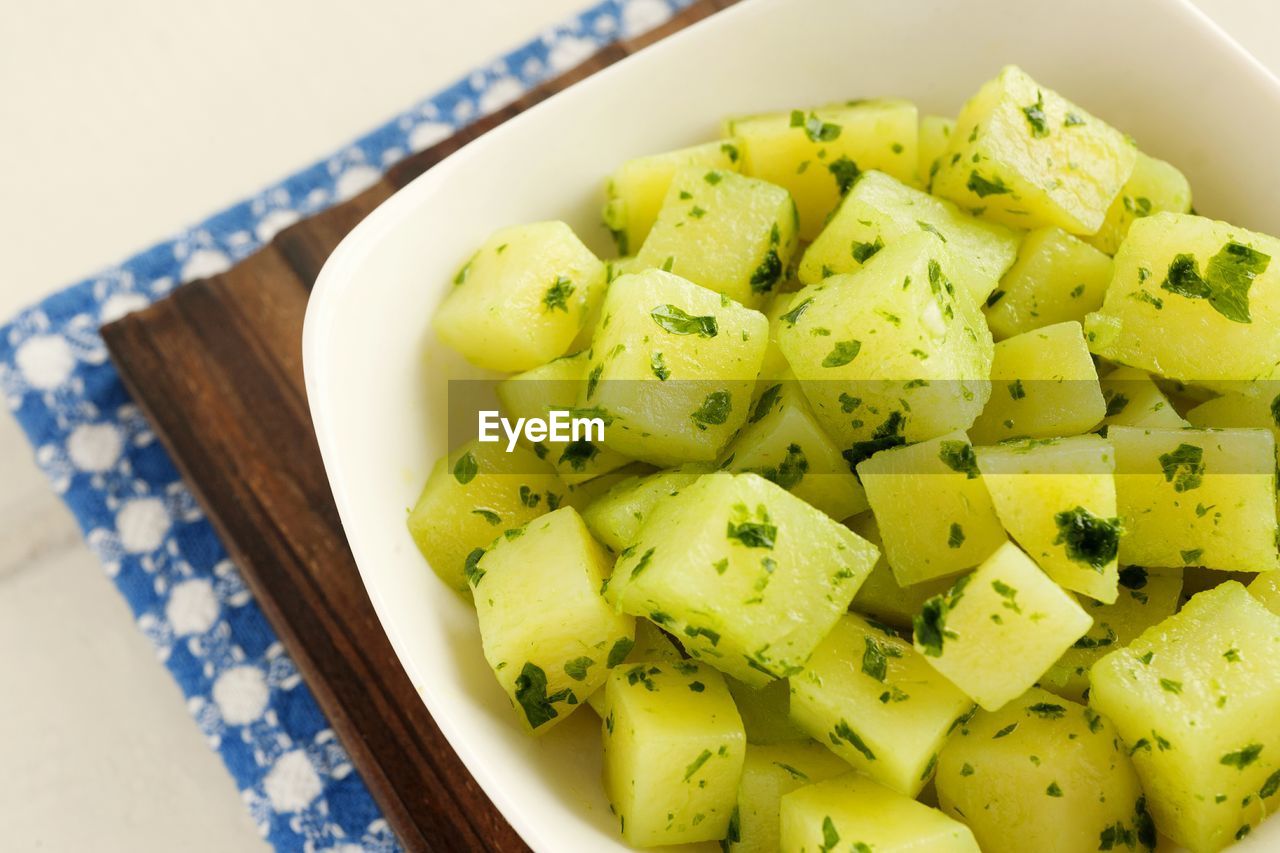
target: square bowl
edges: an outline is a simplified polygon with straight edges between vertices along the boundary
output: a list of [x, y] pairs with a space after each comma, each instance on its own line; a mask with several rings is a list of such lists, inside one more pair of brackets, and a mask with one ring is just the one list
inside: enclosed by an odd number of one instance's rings
[[[603, 177], [625, 158], [716, 138], [721, 117], [869, 96], [901, 96], [915, 101], [924, 113], [953, 114], [981, 83], [1011, 62], [1137, 138], [1145, 151], [1178, 164], [1193, 184], [1198, 210], [1252, 229], [1280, 233], [1280, 208], [1273, 203], [1280, 170], [1265, 140], [1280, 138], [1280, 83], [1189, 3], [1170, 0], [1084, 0], [1067, 6], [1047, 0], [989, 0], [981, 6], [936, 0], [895, 3], [845, 0], [747, 0], [594, 75], [493, 130], [434, 167], [377, 208], [339, 246], [323, 268], [310, 299], [303, 338], [306, 385], [323, 459], [348, 539], [367, 590], [398, 657], [437, 723], [485, 792], [535, 851], [624, 850], [600, 785], [599, 720], [583, 709], [543, 737], [530, 739], [517, 728], [508, 701], [485, 664], [473, 610], [429, 572], [403, 523], [435, 459], [447, 450], [447, 380], [487, 377], [436, 342], [428, 322], [457, 268], [492, 230], [509, 224], [559, 218], [569, 223], [588, 245], [606, 257], [608, 237], [598, 221]], [[1264, 823], [1240, 849], [1276, 849], [1280, 844], [1280, 820]]]

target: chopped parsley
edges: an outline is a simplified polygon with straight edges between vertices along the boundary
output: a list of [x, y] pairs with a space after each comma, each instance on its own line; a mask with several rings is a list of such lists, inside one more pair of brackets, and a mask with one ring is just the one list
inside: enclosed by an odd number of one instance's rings
[[998, 175], [994, 180], [989, 180], [979, 175], [977, 171], [972, 171], [966, 185], [968, 189], [980, 198], [992, 195], [1009, 194], [1010, 190]]
[[1010, 383], [1007, 387], [1010, 397], [1014, 400], [1020, 400], [1026, 398], [1026, 393], [1023, 385], [1020, 379]]
[[1201, 447], [1182, 443], [1172, 451], [1158, 456], [1165, 480], [1173, 484], [1175, 492], [1185, 492], [1199, 487], [1202, 483], [1205, 467], [1203, 463], [1203, 451]]
[[840, 367], [848, 364], [856, 358], [861, 348], [861, 342], [857, 340], [837, 341], [831, 351], [822, 361], [822, 367], [827, 368]]
[[1240, 750], [1223, 755], [1220, 759], [1220, 764], [1235, 767], [1240, 770], [1252, 764], [1259, 756], [1263, 749], [1263, 744], [1252, 743], [1246, 746]]
[[622, 637], [615, 641], [608, 654], [606, 664], [607, 668], [613, 668], [621, 664], [634, 647], [634, 639], [627, 637]]
[[781, 315], [780, 319], [785, 322], [792, 328], [802, 315], [812, 303], [814, 301], [811, 297], [803, 300], [794, 306], [787, 312]]
[[589, 657], [581, 656], [565, 663], [564, 668], [565, 673], [571, 678], [577, 681], [584, 681], [590, 666], [594, 665], [595, 661]]
[[670, 303], [655, 308], [649, 313], [655, 323], [665, 331], [679, 335], [695, 335], [706, 338], [715, 337], [718, 333], [718, 323], [713, 315], [692, 315]]
[[686, 782], [690, 781], [693, 776], [712, 756], [711, 750], [704, 750], [687, 766], [683, 779]]
[[453, 475], [456, 481], [460, 484], [466, 484], [472, 481], [478, 473], [478, 464], [474, 455], [469, 451], [461, 456], [454, 465], [453, 471]]
[[881, 450], [906, 444], [904, 435], [905, 417], [901, 411], [895, 410], [878, 426], [873, 431], [870, 439], [856, 442], [848, 449], [841, 452], [848, 463], [851, 470], [855, 472], [858, 464]]
[[776, 249], [769, 248], [764, 258], [749, 279], [749, 284], [753, 293], [766, 293], [773, 289], [783, 275], [783, 265]]
[[1060, 719], [1065, 715], [1066, 711], [1065, 706], [1054, 703], [1040, 702], [1026, 707], [1027, 711], [1045, 719]]
[[958, 580], [948, 592], [930, 598], [924, 603], [921, 613], [913, 618], [914, 640], [926, 656], [938, 657], [942, 655], [943, 645], [946, 638], [956, 636], [945, 628], [946, 616], [960, 601], [971, 576], [967, 575]]
[[952, 470], [956, 472], [965, 474], [967, 479], [974, 479], [979, 477], [976, 455], [971, 445], [967, 441], [950, 440], [941, 442], [939, 452], [939, 459]]
[[872, 636], [864, 636], [865, 647], [860, 670], [865, 674], [881, 682], [885, 680], [887, 673], [887, 662], [889, 657], [899, 658], [903, 655], [898, 648], [883, 642]]
[[485, 519], [490, 524], [496, 526], [502, 523], [501, 515], [491, 509], [484, 507], [478, 507], [472, 510], [472, 514], [478, 515]]
[[763, 419], [772, 409], [775, 404], [778, 400], [782, 388], [782, 384], [775, 384], [766, 389], [759, 397], [749, 418], [749, 423], [756, 423]]
[[471, 551], [465, 559], [464, 564], [464, 576], [470, 586], [475, 587], [483, 578], [485, 574], [485, 570], [479, 568], [479, 562], [485, 553], [485, 549], [477, 547]]
[[1116, 559], [1121, 531], [1119, 518], [1100, 518], [1081, 506], [1058, 513], [1054, 517], [1059, 532], [1053, 543], [1064, 545], [1067, 556], [1072, 561], [1083, 563], [1100, 571]]
[[851, 241], [851, 254], [854, 260], [861, 264], [864, 263], [881, 250], [884, 246], [882, 238], [878, 235], [874, 242], [862, 242], [857, 240]]
[[1161, 285], [1161, 289], [1192, 299], [1206, 299], [1214, 310], [1232, 322], [1247, 324], [1252, 322], [1249, 307], [1249, 290], [1256, 276], [1266, 271], [1271, 260], [1270, 256], [1237, 242], [1229, 241], [1209, 260], [1202, 277], [1195, 257], [1189, 254], [1178, 254], [1170, 264], [1165, 281]]
[[648, 567], [656, 549], [650, 547], [639, 559], [630, 572], [630, 578], [634, 579]]
[[515, 682], [515, 697], [517, 702], [523, 709], [530, 728], [535, 729], [560, 716], [553, 704], [565, 701], [575, 705], [576, 698], [570, 689], [563, 689], [551, 695], [547, 695], [547, 679], [544, 671], [532, 663], [526, 662]]
[[1160, 678], [1159, 681], [1161, 687], [1164, 691], [1175, 694], [1181, 694], [1182, 690], [1182, 682], [1176, 680], [1165, 678]]
[[948, 547], [954, 549], [961, 547], [965, 540], [965, 536], [962, 525], [953, 522], [950, 526], [948, 538]]
[[1022, 112], [1026, 117], [1031, 129], [1032, 138], [1043, 138], [1049, 136], [1049, 130], [1044, 105], [1043, 93], [1038, 90], [1036, 103], [1022, 108]]
[[800, 483], [809, 470], [809, 463], [800, 445], [791, 442], [786, 449], [785, 457], [775, 466], [768, 466], [754, 469], [754, 472], [784, 489], [790, 490]]
[[861, 172], [856, 163], [845, 155], [842, 155], [834, 161], [828, 164], [827, 168], [834, 178], [841, 196], [846, 195]]
[[842, 741], [849, 744], [869, 761], [877, 760], [875, 754], [845, 720], [841, 719], [835, 726], [829, 737], [832, 744], [837, 746]]
[[568, 300], [575, 290], [571, 280], [563, 276], [558, 276], [556, 280], [544, 295], [543, 300], [544, 311], [550, 311], [558, 309], [566, 313], [568, 312]]
[[728, 391], [718, 390], [708, 394], [699, 408], [692, 413], [690, 417], [701, 430], [710, 425], [721, 425], [725, 423], [731, 410], [731, 396]]
[[728, 521], [727, 526], [726, 537], [736, 540], [743, 546], [749, 548], [773, 549], [776, 541], [778, 528], [769, 522], [768, 515], [760, 507], [763, 521], [744, 521], [740, 522]]
[[659, 352], [653, 352], [650, 357], [650, 368], [653, 374], [661, 381], [666, 381], [670, 376], [670, 371], [665, 362], [663, 353]]
[[803, 128], [806, 135], [811, 142], [827, 142], [832, 141], [839, 137], [841, 132], [841, 125], [823, 121], [812, 112], [806, 117], [803, 111], [793, 110], [790, 115], [790, 126]]

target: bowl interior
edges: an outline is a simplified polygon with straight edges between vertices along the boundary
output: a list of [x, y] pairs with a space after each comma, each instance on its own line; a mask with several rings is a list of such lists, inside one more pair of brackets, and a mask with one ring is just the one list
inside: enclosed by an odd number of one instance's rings
[[[982, 7], [939, 0], [896, 3], [838, 0], [749, 0], [587, 80], [498, 128], [437, 166], [381, 206], [345, 240], [324, 268], [310, 301], [304, 343], [307, 388], [325, 463], [350, 544], [383, 626], [430, 711], [484, 789], [535, 850], [622, 850], [600, 786], [599, 721], [585, 708], [543, 738], [529, 739], [515, 728], [508, 703], [485, 665], [472, 609], [435, 579], [417, 552], [403, 524], [434, 459], [447, 450], [447, 379], [485, 377], [432, 339], [428, 321], [455, 271], [487, 233], [505, 224], [564, 218], [594, 250], [608, 256], [608, 238], [598, 219], [602, 180], [624, 158], [716, 138], [722, 116], [867, 96], [902, 96], [916, 101], [924, 112], [952, 115], [979, 84], [1011, 62], [1137, 138], [1143, 150], [1176, 163], [1190, 178], [1200, 212], [1259, 230], [1280, 233], [1280, 208], [1273, 203], [1278, 169], [1265, 140], [1280, 138], [1280, 85], [1190, 6], [1165, 0], [1086, 0], [1066, 6], [1046, 0], [993, 0]], [[1279, 824], [1254, 833], [1254, 844], [1278, 843]]]

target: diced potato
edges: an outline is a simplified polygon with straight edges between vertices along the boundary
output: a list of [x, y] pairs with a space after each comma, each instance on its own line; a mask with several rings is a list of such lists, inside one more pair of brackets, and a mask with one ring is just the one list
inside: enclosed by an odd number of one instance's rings
[[605, 445], [621, 454], [665, 466], [713, 459], [747, 419], [751, 395], [767, 342], [767, 320], [760, 314], [667, 272], [648, 270], [618, 278], [610, 287], [593, 347], [580, 406], [606, 417]]
[[1089, 672], [1094, 663], [1105, 655], [1128, 644], [1142, 632], [1173, 614], [1177, 609], [1183, 585], [1182, 573], [1176, 569], [1147, 569], [1139, 567], [1126, 567], [1119, 572], [1119, 596], [1112, 605], [1086, 599], [1080, 603], [1093, 620], [1093, 626], [1042, 677], [1040, 683], [1043, 688], [1073, 701], [1085, 701], [1089, 687]]
[[1023, 238], [1016, 260], [1000, 280], [998, 288], [987, 297], [984, 310], [987, 321], [996, 340], [1008, 338], [1039, 328], [1073, 320], [1083, 322], [1087, 314], [1101, 308], [1112, 274], [1112, 260], [1100, 251], [1059, 228], [1050, 226], [1031, 231]]
[[627, 479], [618, 483], [583, 511], [584, 520], [595, 537], [615, 552], [620, 552], [634, 542], [644, 521], [654, 506], [662, 497], [672, 495], [692, 483], [701, 475], [710, 471], [710, 466], [687, 465], [679, 468]]
[[[660, 629], [646, 619], [635, 619], [634, 643], [621, 661], [614, 660], [615, 667], [632, 664], [658, 662], [669, 663], [683, 661], [684, 657], [673, 641]], [[605, 696], [608, 684], [601, 684], [586, 700], [593, 710], [603, 719], [605, 712]], [[619, 647], [618, 654], [622, 653], [624, 647]]]
[[491, 235], [456, 275], [452, 287], [432, 318], [432, 325], [440, 339], [479, 367], [508, 372], [529, 370], [565, 354], [605, 293], [606, 266], [589, 251], [564, 222], [552, 221], [503, 228]]
[[977, 464], [997, 514], [1005, 529], [1054, 581], [1064, 587], [1109, 604], [1117, 597], [1117, 557], [1121, 528], [1117, 513], [1114, 451], [1106, 439], [1091, 435], [1056, 439], [1029, 440], [976, 449]]
[[1280, 572], [1262, 572], [1248, 585], [1248, 591], [1273, 613], [1280, 616]]
[[1178, 613], [1143, 633], [1126, 648], [1110, 653], [1092, 668], [1090, 705], [1112, 721], [1127, 745], [1147, 796], [1147, 804], [1161, 832], [1195, 853], [1217, 851], [1246, 835], [1265, 815], [1280, 808], [1280, 727], [1280, 670], [1274, 665], [1280, 648], [1280, 618], [1267, 610], [1238, 583], [1229, 582], [1197, 595]]
[[790, 369], [778, 343], [778, 333], [786, 315], [795, 296], [794, 292], [781, 292], [774, 295], [764, 312], [769, 322], [769, 339], [755, 391], [756, 398], [765, 390], [778, 382], [785, 376], [790, 375]]
[[948, 593], [928, 601], [914, 625], [915, 648], [926, 656], [928, 662], [988, 711], [997, 710], [1029, 689], [1089, 628], [1092, 621], [1075, 599], [1052, 581], [1017, 546], [1007, 542], [971, 574], [962, 577]]
[[973, 709], [972, 700], [934, 670], [908, 642], [854, 614], [844, 615], [819, 646], [802, 672], [791, 678], [791, 716], [799, 727], [865, 775], [900, 793], [915, 797], [933, 773], [939, 750], [958, 720]]
[[1136, 368], [1120, 367], [1108, 373], [1099, 381], [1107, 409], [1102, 425], [1167, 428], [1181, 428], [1188, 425], [1175, 409], [1170, 400], [1146, 372]]
[[[587, 352], [563, 357], [500, 382], [496, 389], [504, 414], [511, 419], [547, 418], [551, 410], [573, 413], [585, 382], [588, 363]], [[532, 446], [535, 453], [553, 464], [564, 483], [574, 485], [625, 466], [631, 460], [599, 443], [582, 437], [577, 440], [556, 441], [549, 438]]]
[[637, 263], [644, 267], [661, 268], [752, 307], [760, 307], [782, 280], [796, 245], [796, 212], [790, 195], [780, 187], [728, 171], [689, 167], [676, 171], [658, 217], [637, 256]]
[[746, 748], [742, 722], [719, 672], [690, 660], [670, 663], [642, 663], [616, 668], [607, 683], [603, 723], [605, 790], [625, 840], [639, 847], [717, 840], [726, 836], [736, 801]]
[[1079, 322], [1070, 321], [1033, 330], [995, 344], [991, 375], [992, 397], [968, 433], [977, 444], [990, 444], [1016, 437], [1042, 438], [1074, 435], [1089, 431], [1105, 417], [1106, 407], [1095, 367]]
[[818, 643], [844, 611], [877, 558], [875, 547], [777, 486], [755, 474], [707, 474], [677, 494], [659, 501], [643, 525], [637, 542], [621, 553], [608, 586], [608, 595], [625, 612], [648, 617], [676, 635], [689, 652], [753, 687], [763, 686], [772, 678], [790, 676], [803, 665]]
[[858, 273], [836, 276], [797, 293], [777, 335], [780, 347], [819, 420], [853, 465], [882, 448], [929, 438], [969, 427], [989, 396], [992, 340], [978, 309], [968, 294], [952, 283], [957, 264], [941, 240], [933, 234], [922, 232], [901, 238], [875, 255]]
[[854, 773], [837, 778], [804, 787], [782, 796], [780, 812], [780, 852], [785, 853], [812, 853], [816, 851], [848, 850], [857, 853], [925, 853], [981, 853], [969, 828], [938, 811]]
[[979, 712], [947, 743], [938, 761], [937, 790], [942, 810], [967, 823], [985, 853], [1023, 853], [1027, 851], [1091, 851], [1102, 849], [1154, 850], [1156, 832], [1144, 800], [1138, 777], [1110, 722], [1084, 706], [1034, 688], [996, 712]]
[[979, 474], [973, 449], [962, 431], [905, 447], [883, 450], [856, 467], [884, 542], [884, 553], [898, 585], [909, 586], [936, 578], [954, 575], [987, 559], [1007, 538], [984, 483]]
[[1103, 224], [1107, 210], [1133, 171], [1137, 148], [1124, 135], [1050, 89], [1042, 86], [1017, 67], [1008, 66], [964, 105], [932, 186], [934, 192], [967, 208], [981, 209], [984, 217], [1018, 227], [1028, 228], [1055, 225], [1073, 234], [1094, 234]]
[[588, 480], [568, 486], [562, 504], [573, 507], [585, 516], [585, 511], [590, 505], [610, 491], [616, 485], [632, 478], [645, 477], [658, 471], [657, 467], [641, 462], [631, 462], [624, 466]]
[[758, 398], [746, 426], [726, 450], [720, 467], [735, 472], [753, 472], [779, 485], [837, 520], [842, 520], [868, 508], [865, 492], [837, 447], [823, 430], [812, 413], [798, 382], [788, 373], [777, 383], [765, 389]]
[[472, 441], [437, 461], [407, 521], [413, 540], [437, 576], [455, 590], [468, 591], [466, 572], [479, 557], [478, 552], [506, 530], [515, 529], [560, 505], [565, 489], [551, 466], [520, 445], [508, 454], [503, 445]]
[[838, 104], [806, 111], [797, 110], [738, 118], [727, 122], [727, 132], [739, 141], [743, 157], [743, 172], [787, 189], [795, 200], [799, 214], [801, 239], [812, 240], [860, 172], [874, 169], [886, 172], [904, 181], [913, 181], [917, 166], [917, 109], [908, 101], [883, 99]]
[[1280, 263], [1271, 264], [1280, 251], [1280, 240], [1221, 222], [1195, 216], [1160, 213], [1134, 221], [1115, 258], [1115, 272], [1100, 311], [1087, 317], [1086, 324], [1092, 351], [1101, 357], [1170, 378], [1233, 390], [1232, 382], [1270, 377], [1280, 359]]
[[1007, 227], [973, 218], [952, 203], [908, 186], [883, 173], [872, 171], [861, 175], [827, 225], [804, 253], [798, 269], [799, 279], [806, 284], [815, 284], [835, 274], [855, 272], [881, 249], [907, 235], [925, 231], [941, 236], [957, 260], [965, 261], [964, 275], [954, 274], [957, 286], [963, 285], [975, 302], [981, 304], [995, 288], [1001, 276], [1013, 263], [1017, 253], [1020, 234]]
[[927, 189], [931, 183], [934, 175], [940, 166], [941, 157], [948, 147], [956, 125], [953, 119], [932, 115], [923, 115], [919, 119], [918, 160], [918, 174], [917, 183]]
[[525, 729], [540, 735], [561, 721], [606, 680], [609, 669], [619, 663], [634, 643], [634, 619], [614, 611], [599, 593], [609, 570], [609, 555], [592, 539], [576, 510], [565, 506], [500, 538], [486, 551], [468, 577], [473, 593], [485, 657], [512, 703]]
[[779, 813], [781, 796], [799, 788], [847, 773], [848, 765], [828, 750], [807, 739], [803, 742], [766, 746], [748, 745], [735, 813], [737, 818], [731, 825], [725, 843], [730, 853], [777, 853], [779, 846]]
[[1269, 431], [1250, 429], [1210, 430], [1143, 429], [1131, 427], [1111, 427], [1107, 435], [1115, 447], [1118, 508], [1125, 531], [1120, 543], [1120, 563], [1153, 566], [1196, 566], [1229, 571], [1259, 571], [1280, 567], [1276, 549], [1275, 442]]
[[1139, 151], [1130, 177], [1109, 207], [1103, 224], [1096, 234], [1085, 236], [1085, 240], [1108, 254], [1115, 254], [1134, 220], [1160, 212], [1186, 213], [1191, 210], [1192, 195], [1188, 181], [1180, 171], [1169, 163], [1149, 156]]
[[736, 171], [739, 158], [738, 149], [732, 140], [712, 142], [662, 153], [636, 157], [621, 164], [606, 182], [606, 201], [601, 218], [613, 236], [621, 256], [638, 251], [648, 235], [657, 217], [676, 171], [684, 167], [698, 167], [704, 170]]
[[808, 736], [790, 719], [790, 679], [775, 679], [758, 688], [751, 687], [729, 676], [725, 676], [726, 683], [742, 718], [748, 744], [764, 745], [808, 741]]
[[851, 606], [852, 610], [902, 630], [910, 631], [914, 617], [929, 598], [947, 591], [953, 583], [953, 578], [945, 577], [904, 586], [899, 585], [883, 553], [883, 542], [873, 512], [864, 512], [844, 522], [856, 533], [880, 549], [881, 554], [866, 580], [859, 589]]

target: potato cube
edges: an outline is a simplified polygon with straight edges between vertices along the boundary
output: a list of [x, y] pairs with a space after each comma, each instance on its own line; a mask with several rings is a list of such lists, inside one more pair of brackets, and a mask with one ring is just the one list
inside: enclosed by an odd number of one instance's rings
[[1101, 357], [1170, 378], [1233, 390], [1232, 383], [1269, 377], [1280, 360], [1280, 263], [1271, 264], [1280, 251], [1280, 240], [1224, 223], [1196, 216], [1161, 213], [1135, 220], [1115, 257], [1114, 275], [1101, 310], [1087, 317], [1086, 326], [1092, 351]]
[[699, 167], [705, 170], [736, 171], [739, 158], [738, 148], [731, 139], [702, 144], [667, 152], [636, 157], [621, 164], [606, 182], [606, 200], [601, 219], [614, 237], [620, 255], [637, 252], [644, 242], [657, 218], [676, 171], [684, 167]]
[[769, 322], [769, 338], [755, 390], [757, 399], [763, 391], [780, 381], [785, 376], [790, 375], [790, 369], [778, 343], [778, 333], [792, 302], [796, 295], [794, 292], [781, 292], [775, 294], [764, 313]]
[[779, 846], [779, 813], [781, 796], [802, 787], [848, 773], [848, 765], [825, 748], [807, 739], [801, 742], [764, 746], [748, 744], [735, 814], [737, 820], [732, 822], [725, 843], [730, 853], [777, 853]]
[[666, 270], [751, 307], [759, 307], [782, 280], [796, 245], [796, 215], [793, 200], [783, 188], [729, 171], [689, 167], [676, 171], [658, 217], [638, 254], [638, 265]]
[[656, 505], [641, 530], [637, 542], [621, 553], [608, 586], [608, 594], [624, 612], [646, 616], [676, 635], [690, 653], [755, 688], [798, 671], [847, 606], [878, 556], [874, 547], [801, 500], [755, 474], [711, 473]]
[[1092, 667], [1090, 705], [1112, 721], [1128, 747], [1147, 796], [1147, 804], [1161, 833], [1196, 853], [1215, 852], [1244, 837], [1264, 816], [1280, 807], [1280, 740], [1280, 672], [1274, 664], [1280, 648], [1280, 619], [1251, 597], [1240, 583], [1228, 582], [1193, 597], [1181, 611], [1143, 633], [1126, 648], [1112, 652]]
[[468, 578], [473, 593], [485, 656], [526, 730], [540, 735], [561, 721], [606, 680], [608, 672], [634, 644], [634, 620], [613, 610], [599, 593], [609, 570], [609, 556], [590, 536], [576, 509], [565, 506], [499, 538], [482, 556]]
[[782, 796], [780, 812], [781, 853], [846, 850], [862, 853], [869, 850], [878, 853], [980, 853], [970, 829], [939, 811], [877, 784], [855, 772], [837, 778], [804, 787]]
[[[670, 663], [683, 661], [684, 657], [677, 645], [657, 626], [645, 619], [635, 619], [635, 629], [634, 642], [621, 661], [617, 660], [617, 655], [621, 655], [625, 646], [620, 646], [614, 656], [614, 666], [618, 667], [630, 664], [659, 662]], [[605, 697], [607, 690], [607, 677], [606, 683], [602, 684], [588, 696], [586, 701], [597, 714], [603, 719], [605, 712]]]
[[812, 413], [798, 382], [788, 374], [760, 394], [744, 429], [726, 450], [721, 467], [732, 472], [753, 472], [779, 485], [838, 521], [868, 509], [865, 493], [838, 448], [823, 430]]
[[1276, 549], [1275, 446], [1273, 435], [1262, 429], [1201, 430], [1112, 427], [1107, 434], [1116, 451], [1116, 476], [1118, 507], [1126, 535], [1121, 538], [1119, 558], [1122, 563], [1150, 566], [1196, 566], [1229, 571], [1259, 571], [1280, 567]]
[[697, 461], [711, 462], [747, 419], [749, 402], [767, 342], [767, 321], [763, 315], [660, 269], [620, 277], [610, 286], [579, 405], [606, 418], [605, 445], [624, 455], [664, 466]]
[[721, 674], [692, 660], [667, 663], [640, 663], [615, 669], [607, 683], [603, 723], [605, 789], [625, 841], [639, 847], [716, 840], [726, 836], [737, 797], [746, 746], [742, 724]]
[[950, 140], [955, 128], [955, 121], [949, 118], [932, 115], [920, 116], [918, 132], [918, 172], [917, 183], [927, 190], [937, 170], [940, 166], [942, 156], [950, 144]]
[[1102, 377], [1100, 384], [1107, 407], [1103, 425], [1168, 428], [1181, 428], [1189, 425], [1177, 412], [1167, 396], [1145, 371], [1136, 368], [1118, 367]]
[[988, 397], [992, 352], [992, 340], [975, 302], [953, 282], [958, 265], [940, 238], [928, 232], [904, 236], [879, 252], [857, 273], [832, 277], [797, 293], [778, 333], [779, 345], [820, 422], [854, 465], [880, 448], [931, 438], [970, 426]]
[[980, 304], [994, 289], [1001, 276], [1015, 260], [1019, 238], [1017, 232], [997, 224], [978, 220], [961, 211], [952, 203], [908, 186], [883, 173], [872, 171], [861, 175], [826, 226], [805, 252], [798, 268], [798, 277], [803, 284], [816, 284], [833, 275], [854, 272], [884, 247], [908, 235], [923, 231], [940, 235], [958, 261], [965, 261], [964, 276], [956, 275], [957, 286], [963, 285], [975, 302]]
[[1260, 572], [1247, 587], [1248, 591], [1273, 613], [1280, 616], [1280, 572]]
[[1125, 237], [1133, 221], [1159, 212], [1186, 213], [1191, 210], [1192, 195], [1188, 181], [1180, 171], [1169, 163], [1149, 156], [1139, 151], [1130, 177], [1109, 207], [1103, 224], [1097, 233], [1082, 238], [1104, 252], [1114, 255]]
[[873, 512], [866, 512], [844, 521], [852, 530], [881, 550], [881, 554], [864, 583], [859, 589], [851, 606], [851, 610], [908, 632], [915, 616], [920, 612], [925, 601], [950, 589], [954, 578], [945, 577], [904, 586], [897, 582], [883, 552], [883, 542]]
[[[585, 382], [589, 355], [584, 351], [571, 356], [565, 356], [533, 369], [508, 378], [497, 385], [496, 390], [505, 416], [512, 419], [548, 418], [548, 412], [555, 410], [573, 414]], [[553, 464], [564, 483], [575, 485], [617, 469], [629, 463], [626, 457], [588, 438], [560, 441], [549, 439], [531, 445], [534, 452]]]
[[1007, 531], [1053, 580], [1064, 587], [1110, 604], [1117, 597], [1117, 557], [1121, 528], [1117, 515], [1114, 450], [1104, 438], [1091, 435], [1056, 439], [1029, 440], [976, 449], [977, 463], [997, 514]]
[[1106, 407], [1095, 367], [1079, 322], [1070, 321], [1040, 328], [1002, 341], [995, 345], [991, 378], [992, 388], [991, 399], [968, 433], [977, 444], [989, 444], [1018, 437], [1041, 438], [1076, 435], [1093, 429], [1105, 417]]
[[984, 312], [993, 335], [998, 340], [1013, 337], [1035, 329], [1073, 320], [1083, 322], [1087, 314], [1101, 308], [1112, 274], [1112, 260], [1100, 251], [1057, 227], [1045, 227], [1030, 232], [1023, 238], [1016, 260], [1000, 280], [998, 288], [987, 297]]
[[1145, 630], [1172, 615], [1177, 609], [1183, 586], [1182, 572], [1176, 569], [1147, 569], [1130, 565], [1119, 572], [1119, 595], [1114, 603], [1108, 604], [1087, 599], [1080, 602], [1085, 611], [1093, 620], [1093, 625], [1041, 678], [1040, 685], [1045, 689], [1071, 700], [1083, 702], [1089, 691], [1089, 672], [1094, 663], [1105, 655], [1128, 644]]
[[564, 222], [552, 221], [503, 228], [491, 235], [455, 276], [452, 287], [434, 315], [432, 325], [442, 341], [479, 367], [508, 372], [529, 370], [566, 353], [605, 292], [606, 266], [589, 251]]
[[915, 648], [936, 668], [985, 709], [994, 712], [1027, 690], [1090, 628], [1091, 619], [1070, 594], [1062, 590], [1014, 544], [1004, 544], [972, 574], [962, 577], [948, 593], [930, 600], [914, 623]]
[[967, 823], [985, 853], [1022, 853], [1028, 851], [1091, 851], [1109, 849], [1154, 849], [1156, 834], [1136, 772], [1111, 723], [1088, 708], [1034, 688], [996, 712], [978, 712], [945, 746], [938, 761], [937, 790], [942, 810]]
[[562, 505], [572, 506], [582, 514], [593, 503], [604, 495], [617, 484], [634, 477], [642, 477], [657, 472], [657, 467], [641, 462], [631, 462], [624, 466], [588, 480], [567, 486]]
[[979, 474], [973, 449], [961, 431], [909, 446], [881, 451], [856, 467], [884, 542], [884, 553], [899, 586], [909, 586], [936, 578], [954, 575], [987, 559], [1007, 538], [984, 483]]
[[479, 552], [506, 530], [519, 528], [534, 518], [559, 507], [565, 488], [551, 467], [531, 451], [518, 446], [509, 454], [502, 445], [472, 441], [437, 461], [406, 523], [417, 547], [440, 579], [457, 591], [469, 591], [466, 575], [479, 557]]
[[711, 470], [710, 466], [687, 465], [683, 467], [625, 479], [618, 483], [602, 496], [587, 506], [583, 513], [584, 520], [595, 537], [615, 552], [620, 552], [634, 542], [644, 521], [660, 498], [674, 494]]
[[748, 744], [766, 745], [803, 741], [809, 741], [809, 737], [790, 719], [790, 679], [775, 679], [758, 688], [749, 686], [729, 676], [725, 676], [726, 683], [742, 718]]
[[1107, 210], [1133, 171], [1137, 148], [1124, 135], [1051, 90], [1037, 83], [1018, 67], [1008, 66], [993, 80], [986, 83], [962, 109], [951, 142], [931, 185], [934, 192], [966, 208], [981, 209], [984, 217], [1018, 227], [1027, 228], [1055, 225], [1074, 234], [1094, 234], [1103, 224]]
[[917, 110], [912, 103], [900, 100], [882, 99], [837, 104], [805, 111], [797, 110], [739, 118], [728, 121], [726, 131], [740, 142], [743, 172], [787, 189], [797, 203], [801, 239], [813, 240], [859, 173], [874, 169], [891, 174], [903, 181], [913, 181], [917, 166]]
[[800, 728], [841, 757], [861, 773], [900, 793], [915, 797], [932, 775], [939, 751], [958, 719], [972, 711], [973, 701], [930, 667], [922, 655], [894, 634], [853, 614], [846, 614], [820, 644], [803, 671], [791, 678], [791, 716]]

